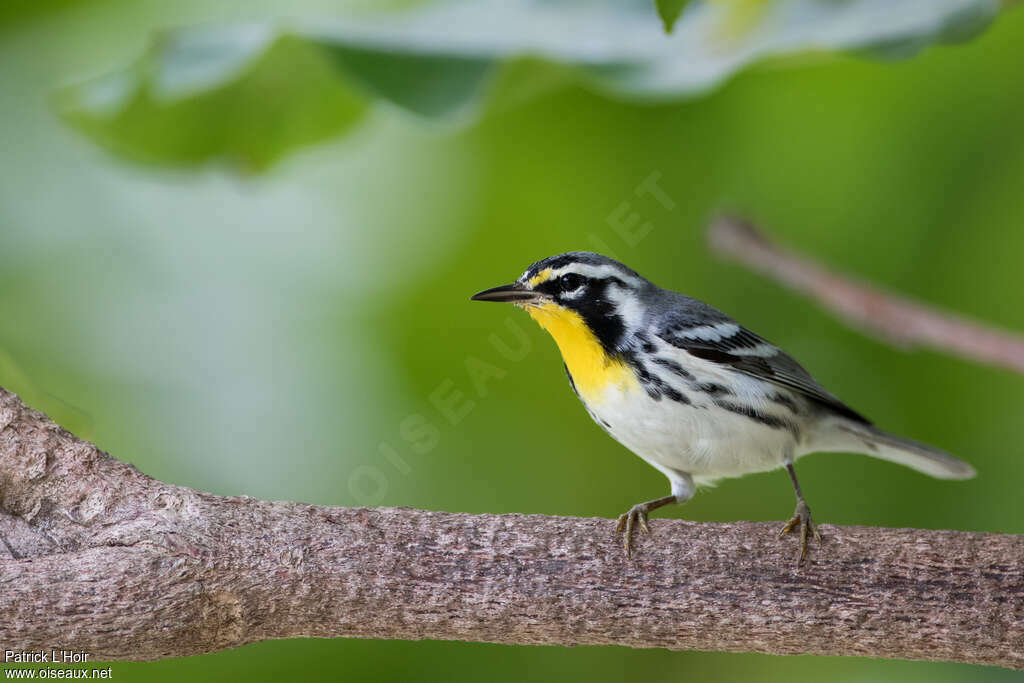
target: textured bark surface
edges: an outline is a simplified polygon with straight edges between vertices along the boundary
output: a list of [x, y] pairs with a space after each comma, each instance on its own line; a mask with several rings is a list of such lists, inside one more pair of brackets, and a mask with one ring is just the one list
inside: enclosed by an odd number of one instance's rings
[[796, 538], [776, 540], [777, 525], [755, 523], [701, 524], [658, 518], [630, 561], [623, 556], [610, 520], [517, 515], [466, 515], [403, 509], [333, 508], [215, 496], [158, 482], [71, 435], [0, 388], [0, 649], [71, 649], [89, 652], [92, 660], [146, 660], [208, 652], [270, 638], [311, 637], [434, 638], [512, 643], [603, 644], [686, 649], [857, 655], [970, 662], [1024, 668], [1024, 537], [957, 532], [822, 526], [823, 543], [799, 571], [795, 566]]

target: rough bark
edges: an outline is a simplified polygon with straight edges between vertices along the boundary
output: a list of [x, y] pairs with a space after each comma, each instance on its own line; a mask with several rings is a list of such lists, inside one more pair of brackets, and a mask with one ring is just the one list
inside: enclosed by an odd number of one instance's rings
[[968, 359], [1024, 373], [1024, 336], [930, 306], [884, 290], [851, 277], [833, 272], [807, 257], [781, 247], [773, 242], [751, 222], [734, 216], [720, 216], [712, 222], [708, 232], [709, 244], [719, 253], [816, 300], [849, 324], [890, 343], [906, 348], [920, 346]]
[[657, 518], [631, 561], [624, 557], [609, 520], [519, 515], [467, 515], [404, 509], [337, 508], [216, 496], [156, 481], [71, 435], [0, 388], [0, 642], [5, 650], [85, 650], [92, 660], [148, 660], [209, 652], [270, 638], [311, 637], [434, 638], [529, 644], [605, 644], [686, 649], [856, 655], [969, 662], [1024, 668], [1024, 537], [961, 532], [822, 526], [823, 543], [800, 570], [795, 565], [796, 538], [776, 540], [776, 525], [755, 523], [703, 524]]

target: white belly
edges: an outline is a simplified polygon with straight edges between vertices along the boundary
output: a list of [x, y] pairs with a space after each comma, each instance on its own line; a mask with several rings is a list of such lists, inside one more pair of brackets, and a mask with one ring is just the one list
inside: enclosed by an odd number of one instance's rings
[[[663, 396], [658, 401], [638, 387], [608, 386], [598, 399], [587, 404], [588, 411], [614, 438], [655, 467], [689, 474], [700, 484], [714, 479], [770, 470], [781, 466], [797, 452], [800, 434], [792, 428], [768, 425], [745, 415], [735, 413], [718, 406], [711, 395], [692, 391], [687, 393], [688, 405]], [[782, 416], [786, 409], [769, 403], [758, 394], [764, 390], [763, 383], [752, 382], [747, 386], [730, 385], [733, 396], [728, 399], [737, 404], [755, 405], [766, 414]], [[789, 414], [787, 421], [797, 425], [795, 415]]]

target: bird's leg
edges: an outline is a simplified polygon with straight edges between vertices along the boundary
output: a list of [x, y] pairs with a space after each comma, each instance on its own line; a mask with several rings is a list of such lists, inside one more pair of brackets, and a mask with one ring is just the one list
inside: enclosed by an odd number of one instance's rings
[[801, 536], [800, 553], [797, 564], [799, 565], [807, 556], [807, 548], [808, 538], [811, 534], [815, 540], [820, 542], [820, 536], [811, 518], [810, 510], [803, 497], [801, 489], [796, 476], [793, 464], [787, 462], [786, 467], [795, 489], [797, 504], [793, 516], [780, 531], [779, 538], [796, 528], [799, 527]]
[[658, 508], [677, 502], [678, 498], [674, 494], [635, 505], [628, 511], [618, 518], [617, 532], [624, 533], [623, 546], [628, 557], [631, 553], [632, 547], [632, 534], [634, 526], [638, 526], [641, 533], [648, 534], [649, 530], [647, 524], [649, 513]]

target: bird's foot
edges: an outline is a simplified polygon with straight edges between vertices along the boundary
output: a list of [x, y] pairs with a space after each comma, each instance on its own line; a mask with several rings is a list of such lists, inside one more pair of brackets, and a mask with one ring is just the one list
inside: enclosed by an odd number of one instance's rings
[[628, 557], [631, 553], [634, 527], [638, 527], [641, 533], [648, 534], [649, 530], [647, 525], [648, 517], [651, 511], [670, 504], [679, 502], [679, 498], [673, 494], [664, 497], [635, 505], [627, 512], [618, 517], [617, 532], [624, 534], [622, 543]]
[[642, 534], [649, 534], [649, 529], [647, 523], [649, 515], [650, 507], [647, 503], [641, 503], [633, 506], [630, 510], [619, 516], [616, 532], [623, 534], [623, 547], [628, 557], [631, 553], [632, 549], [632, 538], [634, 527], [638, 527]]
[[806, 558], [808, 550], [808, 540], [809, 536], [813, 536], [814, 540], [820, 543], [820, 536], [815, 525], [812, 520], [809, 508], [806, 503], [801, 499], [797, 504], [794, 512], [794, 516], [783, 526], [778, 535], [780, 539], [786, 534], [797, 528], [800, 528], [800, 552], [797, 563], [799, 565]]

